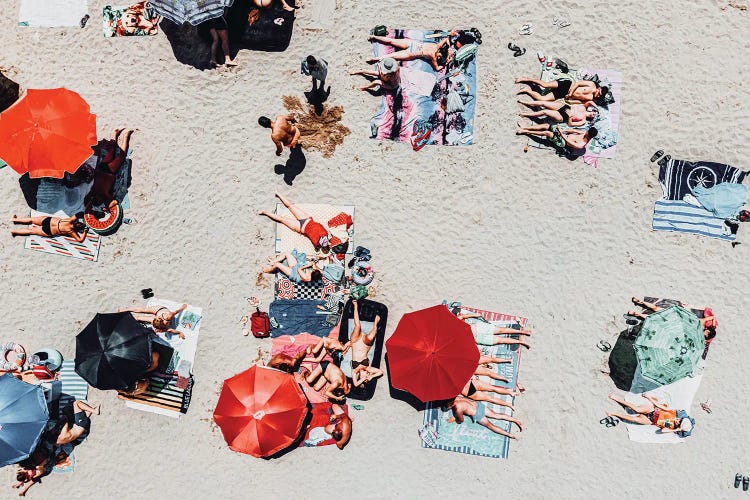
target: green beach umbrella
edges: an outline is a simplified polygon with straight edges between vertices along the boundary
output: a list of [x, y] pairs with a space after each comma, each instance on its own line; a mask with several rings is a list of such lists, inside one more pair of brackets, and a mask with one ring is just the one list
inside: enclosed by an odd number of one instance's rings
[[700, 321], [694, 314], [679, 306], [673, 306], [647, 316], [634, 343], [634, 347], [642, 375], [647, 379], [662, 385], [670, 384], [691, 374], [704, 350], [705, 342], [703, 331]]

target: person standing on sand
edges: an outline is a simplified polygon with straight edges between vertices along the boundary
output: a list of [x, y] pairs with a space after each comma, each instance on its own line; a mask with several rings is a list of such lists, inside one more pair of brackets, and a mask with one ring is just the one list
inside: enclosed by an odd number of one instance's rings
[[328, 64], [326, 60], [312, 55], [309, 55], [301, 61], [301, 73], [312, 77], [312, 92], [324, 91], [328, 68]]
[[228, 26], [224, 13], [222, 15], [204, 22], [203, 26], [207, 27], [212, 38], [211, 51], [211, 57], [210, 64], [214, 67], [219, 65], [218, 50], [220, 44], [224, 58], [224, 64], [227, 66], [236, 66], [239, 64], [231, 58], [228, 35]]
[[257, 121], [262, 127], [271, 129], [271, 138], [276, 146], [276, 155], [280, 156], [283, 151], [283, 146], [286, 146], [293, 150], [298, 146], [298, 142], [301, 134], [296, 124], [296, 119], [293, 113], [285, 116], [277, 116], [272, 122], [267, 116], [261, 116]]

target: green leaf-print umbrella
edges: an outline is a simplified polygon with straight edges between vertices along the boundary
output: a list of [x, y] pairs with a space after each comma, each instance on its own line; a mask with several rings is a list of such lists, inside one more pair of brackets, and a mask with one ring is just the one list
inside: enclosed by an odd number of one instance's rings
[[694, 314], [679, 306], [673, 306], [650, 315], [644, 320], [639, 334], [634, 343], [636, 354], [643, 377], [656, 383], [663, 385], [670, 384], [691, 374], [701, 356], [705, 346], [703, 331], [700, 321]]

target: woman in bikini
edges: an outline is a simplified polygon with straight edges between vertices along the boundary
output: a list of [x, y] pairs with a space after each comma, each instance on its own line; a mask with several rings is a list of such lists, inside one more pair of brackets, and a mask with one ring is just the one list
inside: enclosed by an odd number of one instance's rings
[[689, 417], [685, 411], [671, 409], [665, 404], [661, 403], [654, 397], [644, 393], [642, 395], [648, 402], [642, 405], [637, 405], [630, 403], [613, 393], [609, 394], [610, 399], [635, 412], [635, 415], [626, 413], [608, 412], [607, 416], [618, 418], [625, 421], [645, 425], [655, 425], [659, 428], [661, 433], [677, 433], [683, 437], [689, 436], [692, 431], [694, 421]]
[[315, 357], [311, 361], [316, 363], [320, 363], [326, 355], [333, 356], [338, 352], [342, 355], [348, 351], [352, 344], [351, 340], [345, 344], [341, 344], [341, 342], [332, 337], [322, 337], [315, 346], [308, 346], [307, 350], [307, 354]]
[[316, 268], [314, 262], [308, 262], [305, 254], [292, 249], [292, 253], [282, 253], [270, 258], [268, 265], [263, 268], [260, 272], [270, 274], [280, 272], [289, 278], [295, 284], [308, 283], [322, 280], [322, 272]]
[[63, 415], [56, 425], [50, 432], [48, 441], [52, 442], [53, 437], [55, 445], [62, 445], [72, 443], [75, 441], [81, 441], [87, 437], [90, 431], [91, 421], [90, 416], [93, 414], [99, 415], [101, 403], [98, 403], [92, 406], [77, 399], [68, 407], [63, 411]]
[[137, 308], [122, 308], [117, 312], [131, 312], [136, 320], [151, 325], [156, 333], [168, 333], [178, 335], [181, 339], [185, 339], [184, 333], [171, 328], [171, 324], [175, 317], [187, 308], [187, 304], [182, 304], [179, 308], [174, 311], [170, 311], [167, 307]]
[[518, 94], [526, 94], [536, 101], [555, 101], [559, 99], [564, 99], [570, 104], [582, 104], [588, 106], [589, 103], [595, 103], [604, 106], [606, 97], [609, 92], [609, 88], [605, 86], [601, 87], [594, 82], [585, 80], [573, 81], [569, 79], [563, 79], [547, 81], [530, 78], [518, 78], [515, 83], [521, 84], [534, 85], [540, 88], [551, 90], [546, 94], [542, 94], [529, 88], [525, 88], [518, 91]]
[[362, 333], [357, 301], [352, 299], [354, 326], [350, 339], [352, 351], [351, 372], [352, 381], [355, 387], [359, 387], [369, 381], [381, 376], [385, 373], [377, 367], [370, 366], [369, 353], [374, 344], [378, 331], [378, 325], [380, 320], [380, 316], [375, 317], [371, 330], [366, 334]]
[[530, 118], [548, 118], [558, 123], [565, 123], [571, 127], [581, 127], [594, 120], [598, 114], [598, 107], [592, 103], [587, 107], [581, 104], [575, 104], [571, 105], [563, 102], [553, 101], [526, 101], [518, 100], [517, 102], [531, 108], [544, 108], [536, 111], [519, 113], [519, 116]]
[[93, 183], [90, 191], [83, 200], [88, 209], [93, 206], [106, 206], [110, 207], [118, 202], [114, 199], [114, 187], [118, 171], [126, 161], [131, 136], [134, 130], [127, 130], [124, 135], [124, 139], [121, 147], [119, 142], [121, 134], [126, 129], [115, 129], [111, 140], [104, 140], [92, 148], [97, 155], [101, 156], [99, 164], [95, 171]]
[[260, 211], [259, 214], [265, 216], [278, 223], [281, 223], [292, 231], [305, 236], [310, 240], [316, 251], [321, 250], [327, 254], [330, 250], [330, 235], [327, 229], [321, 224], [315, 221], [312, 216], [302, 209], [292, 204], [293, 203], [278, 193], [274, 194], [291, 213], [293, 217], [282, 216], [265, 211]]
[[378, 57], [371, 58], [366, 61], [369, 64], [377, 63], [387, 58], [391, 58], [397, 61], [409, 61], [421, 58], [427, 60], [432, 66], [435, 71], [440, 71], [446, 67], [454, 57], [454, 51], [451, 47], [449, 38], [445, 38], [438, 43], [420, 42], [408, 39], [397, 39], [386, 37], [372, 35], [368, 37], [368, 41], [389, 45], [401, 50]]
[[358, 88], [360, 90], [365, 91], [374, 89], [379, 87], [384, 91], [393, 91], [399, 88], [401, 84], [400, 77], [400, 72], [398, 62], [394, 59], [390, 57], [386, 57], [379, 62], [377, 72], [371, 71], [360, 71], [352, 72], [351, 75], [360, 75], [374, 79], [367, 85]]
[[474, 336], [476, 343], [482, 345], [519, 344], [527, 348], [531, 347], [527, 342], [519, 339], [500, 337], [500, 335], [523, 335], [527, 336], [531, 335], [531, 331], [523, 329], [516, 329], [505, 327], [499, 327], [491, 323], [479, 318], [483, 318], [481, 314], [475, 313], [461, 314], [460, 311], [452, 311], [458, 318], [468, 323]]
[[[706, 347], [713, 341], [717, 334], [716, 330], [718, 322], [711, 308], [705, 308], [703, 312], [705, 317], [699, 318], [703, 330]], [[654, 303], [648, 302], [634, 296], [631, 299], [634, 304], [642, 307], [651, 313], [660, 311], [664, 309]], [[646, 318], [647, 314], [634, 311], [629, 311], [628, 314], [642, 320]], [[689, 311], [691, 311], [691, 307], [688, 305], [680, 302], [679, 305]]]
[[[503, 387], [487, 383], [480, 380], [478, 376], [474, 375], [464, 386], [461, 392], [463, 396], [479, 400], [487, 400], [481, 397], [475, 398], [472, 397], [480, 392], [494, 393], [504, 395], [516, 396], [520, 394], [520, 392]], [[498, 375], [491, 378], [505, 382], [510, 382], [507, 378]]]
[[452, 411], [454, 416], [453, 419], [448, 419], [449, 422], [455, 422], [459, 424], [464, 423], [464, 416], [469, 417], [472, 421], [489, 429], [496, 433], [514, 439], [516, 437], [492, 423], [489, 419], [504, 420], [514, 423], [518, 427], [519, 431], [523, 431], [523, 427], [522, 422], [518, 419], [509, 415], [494, 412], [488, 409], [484, 403], [472, 401], [459, 395], [455, 400], [451, 402], [448, 406]]
[[17, 229], [13, 229], [11, 233], [13, 237], [18, 236], [36, 235], [40, 236], [53, 237], [62, 236], [71, 238], [80, 243], [84, 241], [88, 232], [88, 228], [84, 222], [77, 215], [65, 218], [61, 218], [49, 216], [29, 217], [18, 217], [14, 214], [11, 221], [17, 225], [29, 225], [29, 228]]

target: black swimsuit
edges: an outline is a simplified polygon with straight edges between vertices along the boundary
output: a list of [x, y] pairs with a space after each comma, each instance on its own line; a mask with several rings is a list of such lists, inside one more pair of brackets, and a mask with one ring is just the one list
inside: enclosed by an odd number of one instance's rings
[[356, 369], [359, 366], [369, 367], [370, 363], [369, 358], [366, 358], [360, 361], [356, 361], [352, 360], [351, 365], [352, 369]]
[[320, 363], [323, 373], [325, 373], [330, 363], [330, 361], [321, 361]]
[[47, 217], [43, 219], [42, 224], [42, 231], [47, 235], [52, 237], [51, 226], [52, 217]]
[[563, 119], [563, 122], [567, 123], [569, 119], [569, 116], [568, 111], [570, 110], [570, 106], [566, 104], [558, 110]]
[[557, 80], [558, 86], [552, 89], [552, 93], [555, 99], [560, 99], [565, 97], [569, 91], [573, 82], [567, 79], [560, 79], [562, 80]]
[[477, 392], [477, 390], [472, 381], [470, 384], [467, 392], [467, 396], [471, 396]]

